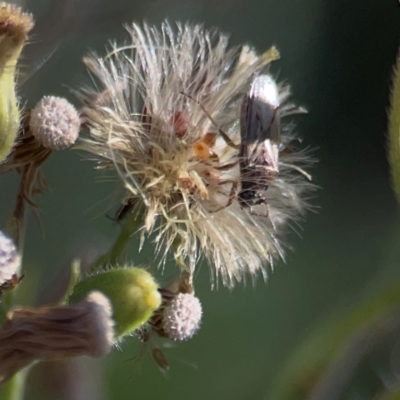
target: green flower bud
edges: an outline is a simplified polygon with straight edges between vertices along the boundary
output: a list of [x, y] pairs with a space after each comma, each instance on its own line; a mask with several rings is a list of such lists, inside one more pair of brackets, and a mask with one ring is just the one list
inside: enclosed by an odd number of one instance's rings
[[113, 312], [113, 318], [116, 324], [115, 331], [117, 336], [121, 337], [126, 335], [138, 328], [148, 320], [156, 309], [161, 305], [161, 296], [158, 290], [158, 286], [152, 275], [142, 268], [130, 267], [124, 267], [101, 272], [86, 278], [76, 284], [69, 299], [68, 303], [75, 303], [83, 299], [89, 293], [93, 291], [99, 291], [106, 295], [112, 304]]
[[21, 12], [21, 9], [11, 4], [1, 3], [0, 6], [0, 163], [6, 160], [13, 148], [18, 133], [20, 122], [20, 115], [15, 90], [15, 76], [16, 66], [22, 49], [28, 37], [29, 32], [33, 26], [33, 21], [31, 15]]

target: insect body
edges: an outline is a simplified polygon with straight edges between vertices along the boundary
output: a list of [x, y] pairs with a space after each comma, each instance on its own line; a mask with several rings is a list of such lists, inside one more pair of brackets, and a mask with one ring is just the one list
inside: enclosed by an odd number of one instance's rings
[[133, 211], [135, 204], [135, 199], [130, 197], [123, 199], [123, 204], [122, 204], [117, 212], [115, 219], [118, 223], [122, 221], [126, 218], [129, 213]]
[[278, 175], [279, 169], [280, 121], [278, 110], [280, 103], [279, 93], [278, 88], [274, 80], [268, 75], [260, 75], [255, 78], [248, 93], [244, 97], [242, 102], [240, 123], [241, 143], [239, 153], [241, 181], [241, 190], [238, 195], [238, 200], [242, 207], [250, 208], [256, 205], [262, 204], [266, 202], [263, 193]]

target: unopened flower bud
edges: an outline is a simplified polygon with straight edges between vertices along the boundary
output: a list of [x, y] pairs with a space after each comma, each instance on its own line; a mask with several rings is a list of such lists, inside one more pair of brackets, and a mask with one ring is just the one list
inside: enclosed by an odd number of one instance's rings
[[72, 294], [69, 299], [70, 304], [80, 300], [88, 293], [94, 290], [99, 291], [106, 295], [109, 299], [112, 305], [113, 311], [113, 318], [116, 324], [115, 331], [118, 337], [127, 335], [148, 321], [152, 314], [161, 304], [161, 296], [158, 290], [158, 286], [152, 275], [142, 268], [130, 267], [111, 269], [88, 277], [79, 282], [75, 287]]
[[7, 237], [0, 231], [0, 286], [8, 281], [10, 281], [17, 272], [20, 266], [20, 257], [14, 244], [12, 240]]
[[111, 317], [112, 313], [110, 302], [104, 295], [98, 292], [92, 292], [79, 303], [68, 306], [46, 306], [38, 308], [18, 308], [9, 313], [6, 322], [0, 330], [0, 382], [6, 380], [19, 370], [37, 360], [52, 360], [84, 355], [96, 357], [104, 355], [110, 351], [114, 343], [113, 321]]
[[53, 150], [61, 150], [69, 147], [74, 144], [78, 137], [80, 129], [80, 118], [78, 113], [73, 105], [63, 98], [51, 96], [44, 96], [31, 111], [29, 126], [32, 134], [44, 147]]
[[33, 21], [31, 15], [22, 12], [20, 8], [12, 4], [0, 3], [0, 163], [6, 160], [13, 148], [18, 133], [20, 121], [20, 113], [18, 107], [18, 102], [16, 97], [15, 82], [15, 74], [17, 62], [28, 35], [33, 26]]
[[189, 340], [199, 329], [202, 316], [202, 308], [199, 299], [192, 294], [188, 293], [179, 293], [164, 307], [162, 317], [163, 331], [165, 332], [166, 336], [175, 341], [182, 341]]

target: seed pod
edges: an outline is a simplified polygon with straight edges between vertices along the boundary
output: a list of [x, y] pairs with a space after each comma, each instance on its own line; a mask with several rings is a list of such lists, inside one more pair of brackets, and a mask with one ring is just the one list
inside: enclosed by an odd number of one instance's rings
[[121, 337], [131, 333], [142, 325], [150, 318], [152, 314], [161, 304], [161, 296], [158, 290], [158, 286], [151, 274], [142, 268], [130, 267], [111, 269], [88, 277], [79, 282], [75, 287], [72, 294], [69, 299], [68, 303], [74, 303], [81, 300], [90, 292], [95, 291], [99, 291], [108, 297], [112, 305], [113, 311], [113, 318], [116, 323], [115, 331], [117, 336]]

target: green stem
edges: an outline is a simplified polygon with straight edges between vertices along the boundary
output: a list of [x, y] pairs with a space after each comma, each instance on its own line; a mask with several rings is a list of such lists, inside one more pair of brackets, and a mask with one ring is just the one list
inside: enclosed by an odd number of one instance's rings
[[112, 266], [116, 266], [123, 256], [132, 236], [136, 233], [140, 225], [142, 224], [144, 216], [144, 207], [136, 212], [132, 212], [124, 223], [121, 228], [121, 232], [112, 246], [108, 252], [100, 256], [90, 267], [89, 272], [92, 273], [105, 266], [111, 265]]
[[3, 400], [23, 400], [24, 396], [25, 388], [25, 384], [28, 373], [30, 367], [27, 367], [17, 373], [3, 385], [0, 389], [0, 398]]

